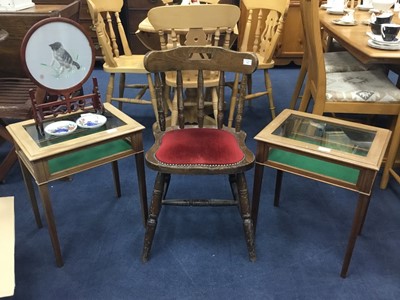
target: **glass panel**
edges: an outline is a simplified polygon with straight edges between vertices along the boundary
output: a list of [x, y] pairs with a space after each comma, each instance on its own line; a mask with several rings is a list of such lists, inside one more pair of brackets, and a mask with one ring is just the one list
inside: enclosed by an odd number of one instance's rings
[[370, 148], [377, 132], [358, 129], [351, 127], [319, 120], [318, 119], [308, 118], [301, 116], [291, 115], [282, 123], [283, 124], [272, 133], [276, 135], [320, 146], [322, 151], [323, 150], [329, 151], [331, 149], [363, 156], [367, 156]]
[[[81, 128], [78, 126], [76, 130], [68, 135], [58, 136], [50, 135], [46, 133], [42, 136], [37, 129], [35, 124], [25, 126], [25, 129], [39, 147], [44, 147], [55, 144], [74, 139], [78, 137], [89, 135], [99, 132], [107, 130], [125, 125], [125, 123], [107, 111], [103, 115], [108, 118], [106, 123], [100, 127], [96, 128]], [[69, 115], [65, 115], [65, 117], [57, 119], [57, 121], [66, 120], [73, 121], [75, 122], [82, 114], [71, 114]], [[54, 119], [43, 123], [44, 128], [50, 123], [54, 122]]]

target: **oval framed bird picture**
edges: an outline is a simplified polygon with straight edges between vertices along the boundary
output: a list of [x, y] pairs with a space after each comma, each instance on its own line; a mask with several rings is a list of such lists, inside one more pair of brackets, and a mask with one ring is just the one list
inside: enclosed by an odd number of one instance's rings
[[81, 25], [74, 21], [63, 17], [52, 17], [40, 21], [33, 26], [26, 34], [22, 43], [20, 52], [22, 64], [30, 78], [39, 86], [47, 90], [59, 93], [78, 90], [88, 78], [92, 72], [95, 60], [94, 49], [92, 41], [81, 26]]

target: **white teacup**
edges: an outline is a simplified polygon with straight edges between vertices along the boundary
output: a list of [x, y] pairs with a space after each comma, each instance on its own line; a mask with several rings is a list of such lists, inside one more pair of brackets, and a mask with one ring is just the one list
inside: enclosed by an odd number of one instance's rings
[[331, 10], [338, 11], [343, 11], [343, 10], [345, 7], [345, 1], [343, 0], [328, 0], [327, 5]]
[[363, 5], [365, 7], [372, 7], [370, 8], [374, 7], [372, 5], [372, 0], [363, 0], [362, 6]]
[[353, 23], [355, 21], [354, 14], [354, 9], [346, 9], [344, 10], [346, 14], [341, 18], [341, 21], [347, 23]]

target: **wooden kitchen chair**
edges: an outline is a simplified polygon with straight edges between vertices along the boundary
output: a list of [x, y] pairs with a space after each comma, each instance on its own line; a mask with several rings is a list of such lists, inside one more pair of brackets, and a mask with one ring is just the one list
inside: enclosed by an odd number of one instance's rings
[[[250, 207], [245, 172], [253, 167], [255, 156], [245, 145], [246, 134], [240, 129], [242, 117], [247, 75], [255, 71], [257, 67], [257, 56], [252, 53], [241, 53], [219, 47], [207, 46], [182, 46], [173, 49], [149, 52], [145, 57], [145, 66], [148, 71], [154, 73], [159, 117], [159, 123], [154, 133], [155, 141], [145, 156], [147, 165], [157, 172], [145, 235], [142, 260], [148, 261], [159, 214], [162, 205], [185, 205], [203, 206], [207, 205], [222, 206], [235, 205], [239, 207], [246, 239], [249, 257], [252, 262], [256, 259], [254, 240], [253, 222], [250, 216]], [[170, 179], [172, 174], [197, 175], [228, 175], [234, 199], [225, 200], [209, 199], [167, 199], [166, 195]], [[234, 128], [228, 128], [223, 125], [224, 116], [225, 72], [241, 73], [241, 83], [238, 104], [238, 112]], [[213, 70], [220, 72], [218, 88], [218, 113], [217, 124], [206, 126], [204, 109], [205, 93], [204, 72]], [[184, 109], [185, 94], [183, 90], [183, 73], [187, 70], [198, 70], [196, 88], [197, 124], [188, 125], [185, 119]], [[167, 126], [164, 104], [163, 87], [166, 83], [164, 72], [176, 72], [176, 89], [178, 113], [178, 126]], [[187, 187], [182, 186], [182, 195]]]
[[[280, 37], [289, 6], [291, 0], [271, 0], [267, 1], [249, 0], [243, 0], [242, 3], [246, 10], [244, 11], [246, 23], [244, 26], [244, 31], [240, 30], [239, 35], [240, 42], [239, 49], [242, 52], [250, 51], [257, 54], [259, 61], [258, 69], [264, 71], [264, 77], [265, 91], [253, 92], [252, 87], [252, 79], [250, 74], [248, 80], [248, 92], [246, 96], [246, 100], [251, 100], [263, 96], [267, 96], [269, 101], [269, 106], [272, 118], [275, 118], [275, 107], [273, 97], [272, 85], [269, 74], [269, 69], [273, 68], [275, 63], [273, 59], [273, 56]], [[231, 126], [235, 110], [236, 102], [236, 94], [238, 83], [238, 78], [235, 78], [233, 85], [233, 91], [230, 106], [229, 121], [228, 125]]]
[[[312, 113], [321, 115], [327, 113], [341, 114], [380, 115], [391, 116], [394, 120], [392, 128], [398, 128], [400, 120], [399, 116], [400, 110], [400, 90], [387, 78], [387, 74], [382, 69], [377, 69], [364, 71], [342, 72], [326, 73], [323, 48], [320, 31], [319, 10], [318, 1], [305, 0], [301, 0], [300, 3], [302, 18], [307, 21], [303, 23], [305, 27], [305, 35], [307, 55], [313, 59], [309, 59], [306, 89], [303, 95], [299, 110], [306, 111], [311, 97], [314, 102]], [[396, 143], [393, 143], [393, 138], [388, 147], [388, 153], [395, 152]]]
[[[148, 13], [148, 18], [150, 23], [158, 33], [160, 38], [160, 47], [162, 50], [179, 47], [183, 45], [190, 46], [218, 45], [226, 48], [230, 48], [232, 41], [232, 33], [240, 17], [240, 10], [236, 5], [221, 4], [216, 5], [173, 5], [156, 7], [151, 9]], [[211, 102], [206, 102], [207, 105], [212, 103], [214, 117], [217, 118], [217, 95], [216, 90], [219, 80], [219, 73], [211, 71], [206, 73], [204, 83], [206, 87], [210, 88]], [[196, 88], [197, 82], [197, 72], [185, 71], [183, 79], [183, 88]], [[171, 113], [171, 122], [176, 125], [177, 115], [177, 96], [175, 92], [172, 102], [167, 95], [166, 98]], [[170, 72], [166, 74], [166, 83], [168, 87], [176, 88], [176, 73]], [[191, 105], [189, 101], [184, 105]]]
[[396, 180], [399, 185], [400, 183], [400, 173], [395, 171], [396, 160], [399, 156], [400, 146], [400, 112], [398, 116], [397, 115], [398, 120], [396, 124], [395, 128], [393, 128], [391, 144], [392, 144], [388, 153], [384, 168], [380, 185], [380, 189], [385, 189], [387, 186], [391, 175]]
[[[120, 17], [121, 10], [123, 5], [123, 0], [104, 1], [100, 0], [87, 0], [88, 5], [92, 20], [95, 27], [97, 36], [104, 58], [103, 70], [110, 74], [106, 95], [106, 102], [117, 101], [121, 110], [122, 103], [145, 104], [152, 105], [155, 98], [150, 76], [143, 66], [143, 61], [144, 55], [140, 55], [132, 54]], [[142, 74], [147, 76], [148, 84], [130, 84], [126, 82], [126, 74]], [[138, 91], [134, 98], [125, 97], [124, 94], [126, 88], [134, 89]], [[114, 86], [116, 82], [116, 74], [119, 74], [119, 86], [118, 97], [114, 97]], [[151, 100], [147, 100], [142, 98], [148, 89], [150, 93]]]
[[[13, 140], [5, 128], [8, 121], [25, 120], [32, 118], [32, 111], [29, 96], [29, 90], [35, 87], [34, 83], [29, 78], [0, 78], [0, 144], [7, 142], [13, 144]], [[14, 146], [10, 146], [10, 149], [3, 160], [0, 163], [0, 182], [4, 181], [7, 174], [10, 170], [17, 160]], [[6, 147], [5, 143], [3, 147]]]
[[[363, 71], [376, 69], [380, 69], [384, 70], [384, 67], [380, 66], [376, 64], [364, 64], [359, 61], [354, 57], [347, 51], [343, 49], [343, 51], [328, 52], [324, 52], [324, 60], [326, 73], [344, 72], [355, 71]], [[295, 88], [293, 92], [289, 108], [294, 109], [296, 108], [298, 100], [302, 98], [300, 94], [303, 88], [306, 81], [307, 70], [309, 62], [308, 53], [306, 49], [306, 42], [303, 46], [304, 52], [302, 59], [302, 63], [296, 83]]]

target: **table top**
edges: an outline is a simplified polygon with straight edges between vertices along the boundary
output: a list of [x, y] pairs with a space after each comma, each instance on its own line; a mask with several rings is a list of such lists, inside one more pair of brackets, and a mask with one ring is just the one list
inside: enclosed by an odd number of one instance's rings
[[[137, 122], [110, 104], [105, 102], [104, 106], [105, 110], [104, 114], [107, 118], [107, 122], [102, 126], [98, 128], [79, 128], [67, 135], [59, 136], [55, 136], [45, 133], [45, 136], [41, 136], [36, 129], [35, 121], [33, 119], [8, 125], [7, 129], [15, 141], [30, 161], [47, 158], [59, 154], [77, 150], [92, 145], [120, 137], [124, 137], [130, 134], [143, 130], [144, 126]], [[69, 114], [61, 115], [56, 119], [52, 119], [50, 122], [65, 120], [75, 121], [81, 116], [82, 111]], [[50, 123], [45, 121], [44, 128]]]
[[286, 109], [262, 130], [255, 138], [255, 140], [273, 145], [279, 148], [289, 149], [296, 152], [307, 153], [312, 156], [323, 157], [327, 159], [378, 171], [384, 155], [384, 150], [389, 142], [390, 134], [389, 130], [333, 118], [315, 115], [307, 113]]
[[60, 11], [71, 5], [67, 4], [58, 4], [52, 3], [54, 4], [35, 4], [34, 6], [20, 10], [15, 11], [5, 10], [0, 10], [0, 14], [3, 15], [7, 15], [7, 14], [11, 15], [42, 14], [47, 14], [51, 15]]
[[[322, 9], [320, 11], [320, 19], [321, 25], [328, 34], [330, 36], [334, 38], [355, 57], [363, 63], [400, 64], [400, 50], [382, 50], [370, 47], [367, 43], [370, 38], [366, 33], [371, 31], [370, 27], [363, 22], [370, 19], [370, 13], [366, 11], [355, 10], [355, 18], [358, 24], [353, 26], [346, 26], [333, 24], [332, 21], [343, 17], [340, 15], [329, 14], [326, 10]], [[397, 12], [394, 12], [394, 16], [392, 22], [400, 24], [400, 20]]]

